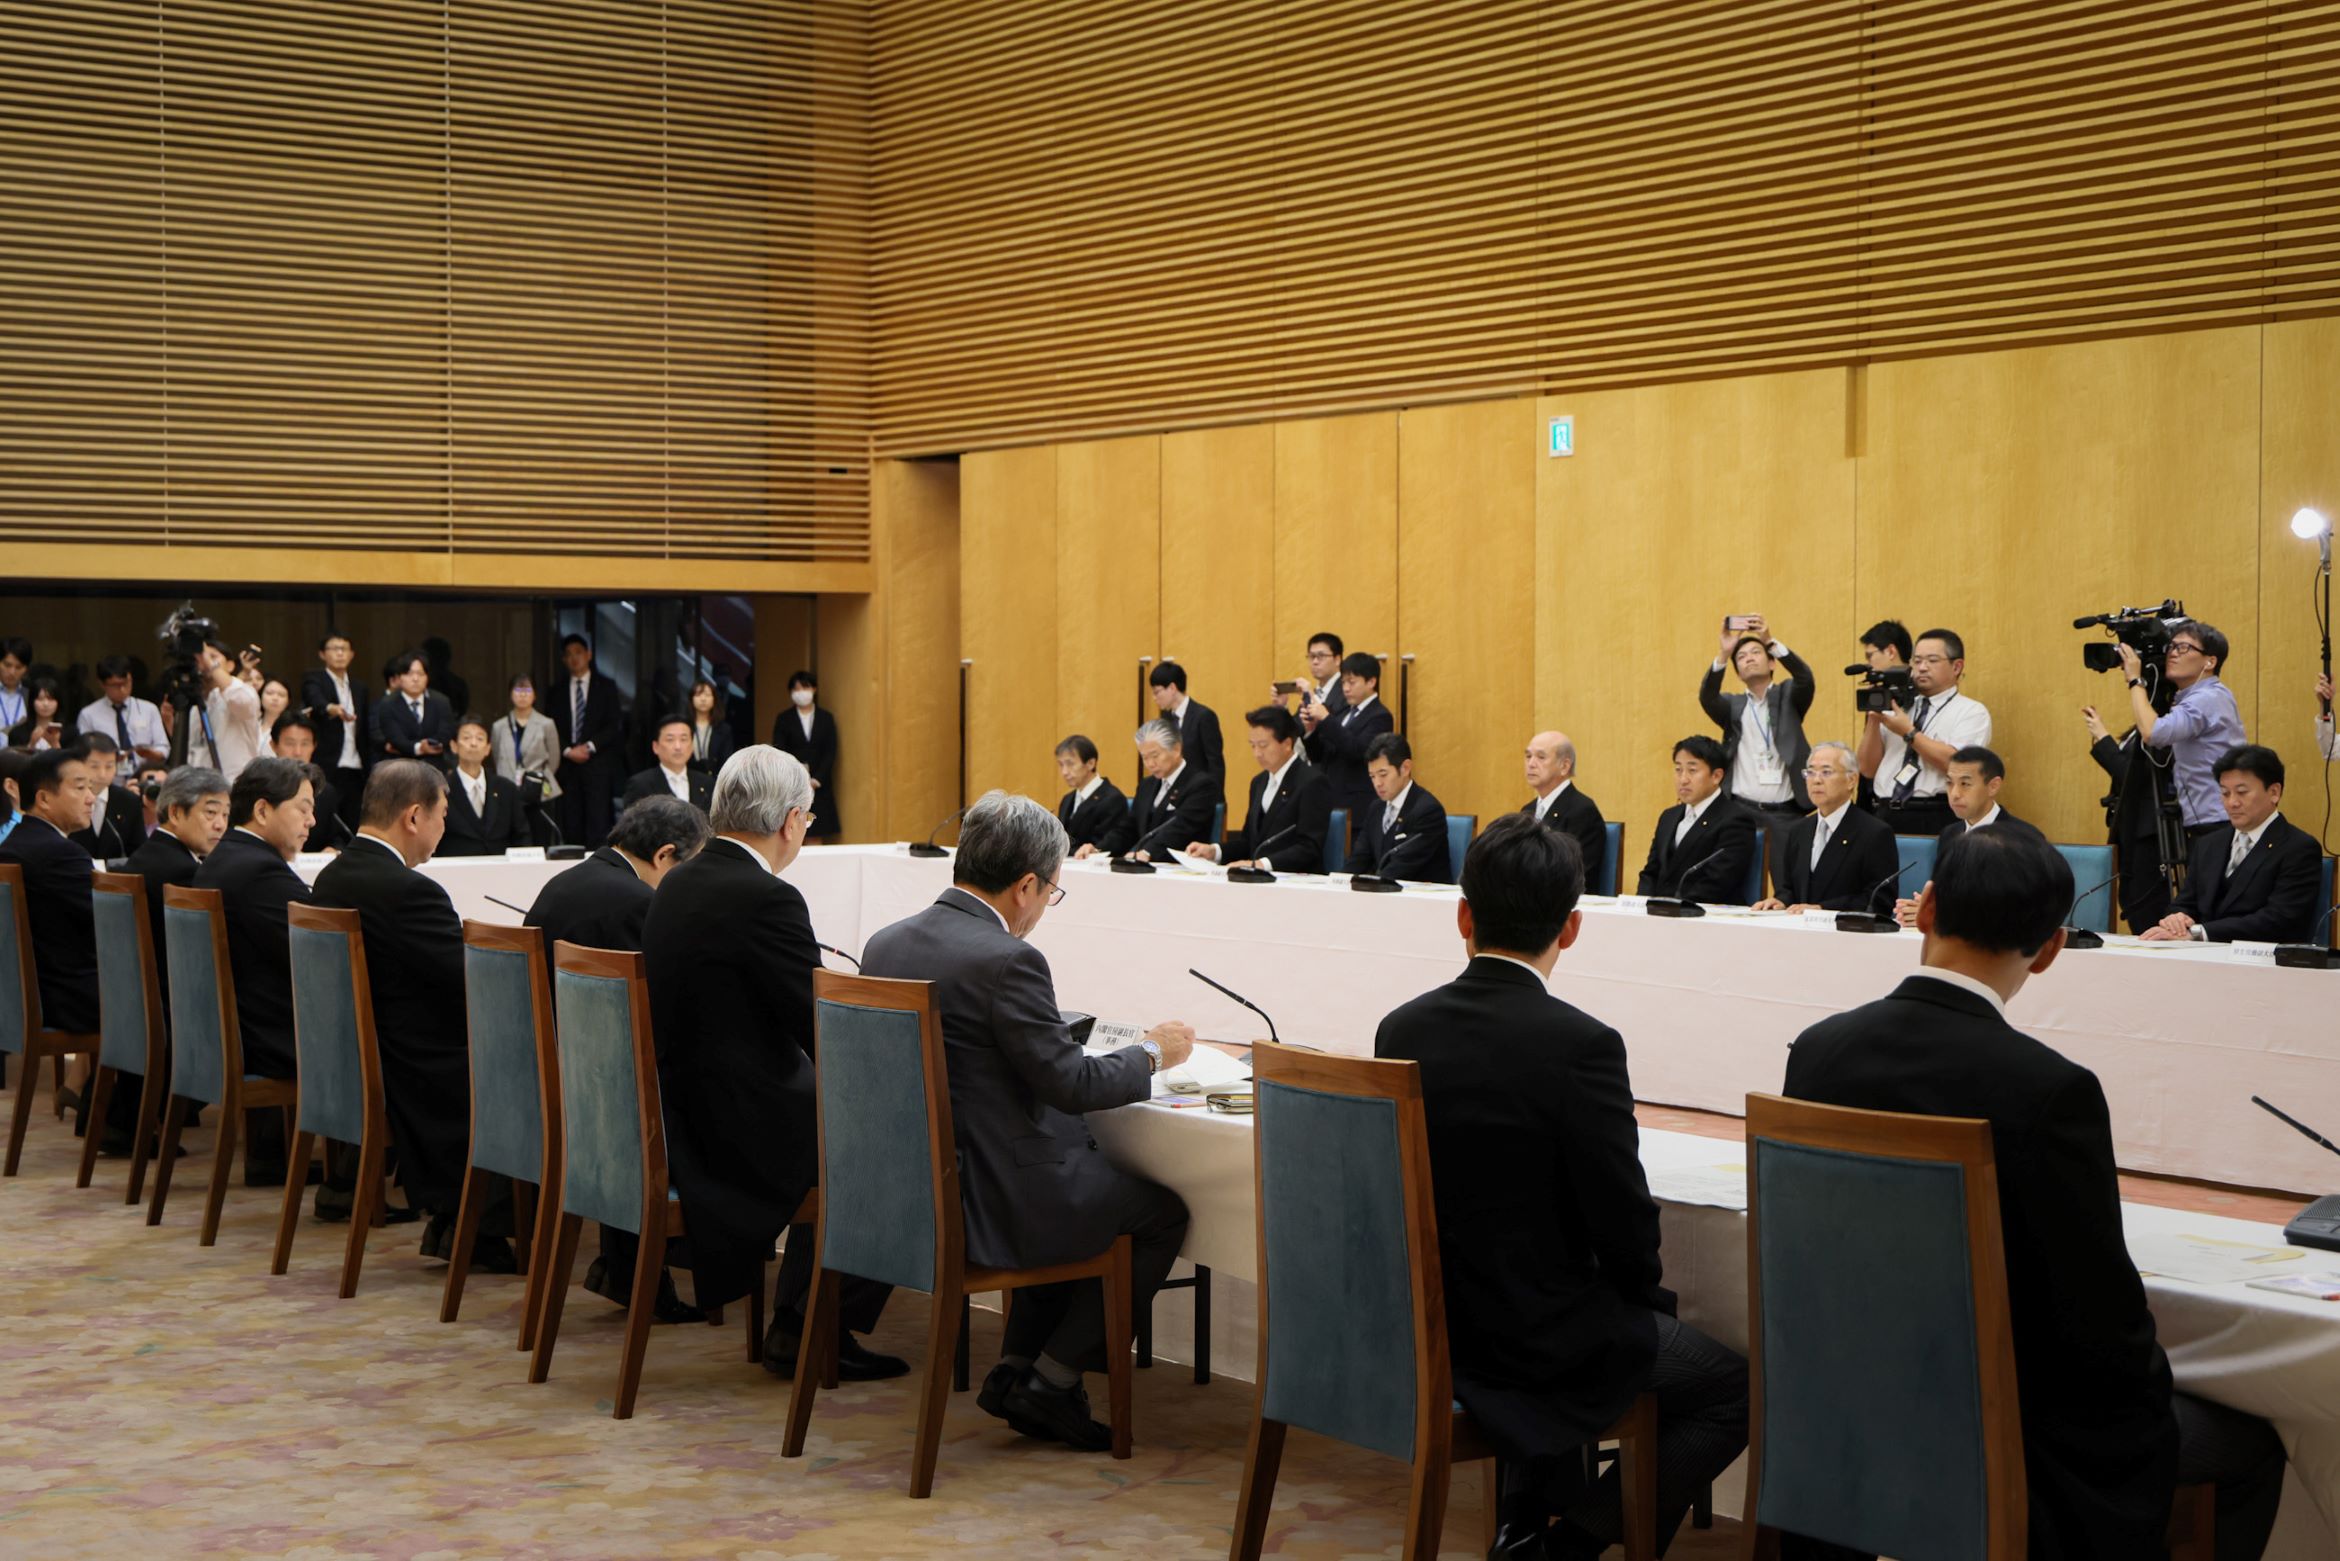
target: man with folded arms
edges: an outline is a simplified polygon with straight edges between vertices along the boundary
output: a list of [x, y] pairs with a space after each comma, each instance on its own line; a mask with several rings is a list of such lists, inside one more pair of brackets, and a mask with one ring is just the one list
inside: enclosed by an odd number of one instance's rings
[[1675, 1317], [1675, 1296], [1661, 1284], [1660, 1221], [1641, 1166], [1626, 1050], [1618, 1032], [1550, 994], [1545, 983], [1581, 927], [1582, 860], [1575, 843], [1519, 813], [1494, 820], [1465, 857], [1457, 922], [1470, 961], [1459, 978], [1400, 1007], [1381, 1021], [1373, 1054], [1418, 1064], [1431, 1163], [1455, 1395], [1498, 1448], [1500, 1527], [1492, 1556], [1590, 1558], [1622, 1538], [1617, 1469], [1588, 1488], [1581, 1453], [1645, 1391], [1657, 1397], [1657, 1549], [1664, 1552], [1695, 1494], [1725, 1470], [1747, 1443], [1747, 1375], [1743, 1358]]
[[[1183, 1023], [1158, 1024], [1137, 1044], [1094, 1058], [1073, 1040], [1059, 1008], [1048, 962], [1027, 939], [1056, 898], [1068, 843], [1064, 828], [1043, 804], [994, 789], [966, 811], [953, 866], [953, 884], [931, 906], [878, 932], [867, 944], [864, 975], [932, 982], [943, 1035], [961, 1179], [966, 1261], [977, 1267], [1033, 1268], [1093, 1259], [1123, 1234], [1132, 1236], [1132, 1299], [1138, 1316], [1149, 1308], [1184, 1240], [1188, 1213], [1176, 1193], [1115, 1168], [1097, 1146], [1080, 1114], [1146, 1100], [1153, 1073], [1186, 1060], [1194, 1035]], [[1010, 1310], [999, 1364], [986, 1377], [977, 1404], [1021, 1433], [1096, 1452], [1110, 1447], [1110, 1431], [1092, 1418], [1081, 1374], [1106, 1369], [1106, 1322], [1101, 1284], [1089, 1280], [1019, 1289]]]

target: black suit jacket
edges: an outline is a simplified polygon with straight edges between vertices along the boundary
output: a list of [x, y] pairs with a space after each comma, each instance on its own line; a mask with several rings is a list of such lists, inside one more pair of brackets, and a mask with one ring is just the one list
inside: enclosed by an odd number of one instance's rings
[[449, 773], [445, 835], [435, 854], [448, 857], [498, 855], [513, 847], [526, 847], [534, 843], [515, 781], [483, 771], [486, 784], [484, 814], [474, 811], [460, 774]]
[[[347, 842], [352, 832], [339, 816], [339, 792], [332, 781], [313, 787], [315, 810], [313, 826], [302, 847], [305, 852], [315, 853], [338, 848]], [[362, 785], [362, 772], [360, 770], [358, 783]]]
[[[1998, 817], [1985, 827], [1996, 828], [2004, 827], [2043, 839], [2045, 835], [2034, 826], [2002, 808]], [[1939, 848], [1944, 848], [1967, 833], [1969, 828], [1965, 820], [1955, 819], [1938, 835]], [[1920, 885], [1908, 885], [1913, 892]]]
[[1597, 1436], [1647, 1384], [1656, 1349], [1655, 1312], [1673, 1313], [1674, 1297], [1661, 1286], [1659, 1215], [1638, 1157], [1638, 1135], [1625, 1048], [1619, 1033], [1553, 996], [1532, 969], [1481, 956], [1458, 978], [1390, 1012], [1376, 1032], [1374, 1056], [1414, 1061], [1420, 1070], [1456, 1396], [1509, 1455], [1521, 1459], [1573, 1451]]
[[1190, 697], [1182, 720], [1174, 720], [1165, 712], [1158, 718], [1171, 721], [1179, 727], [1182, 753], [1186, 763], [1220, 776], [1223, 784], [1226, 774], [1224, 746], [1220, 723], [1215, 711]]
[[524, 925], [544, 929], [548, 956], [554, 943], [565, 941], [584, 947], [638, 952], [642, 949], [644, 927], [655, 892], [614, 848], [605, 847], [545, 882], [524, 920]]
[[1067, 791], [1058, 803], [1057, 816], [1067, 831], [1072, 852], [1087, 844], [1106, 854], [1117, 855], [1129, 849], [1136, 838], [1136, 824], [1129, 799], [1108, 779], [1099, 775], [1097, 791], [1076, 808], [1074, 804], [1076, 793]]
[[193, 887], [201, 859], [183, 842], [166, 830], [156, 829], [124, 865], [124, 870], [137, 873], [145, 879], [147, 910], [159, 988], [168, 1006], [168, 967], [163, 928], [163, 890], [169, 886]]
[[394, 692], [383, 695], [375, 704], [370, 722], [374, 762], [393, 757], [418, 758], [444, 771], [452, 770], [453, 758], [448, 750], [432, 756], [416, 753], [417, 743], [434, 740], [450, 751], [455, 736], [456, 716], [446, 697], [435, 690], [426, 690], [423, 714], [419, 722], [404, 694]]
[[1156, 807], [1162, 784], [1149, 774], [1140, 784], [1134, 801], [1133, 818], [1134, 840], [1130, 849], [1144, 849], [1157, 861], [1169, 850], [1183, 851], [1191, 843], [1210, 841], [1215, 817], [1222, 795], [1218, 777], [1188, 761], [1175, 778], [1165, 806]]
[[1774, 860], [1773, 897], [1789, 905], [1811, 904], [1835, 911], [1866, 911], [1888, 916], [1898, 895], [1899, 854], [1893, 829], [1848, 800], [1816, 868], [1811, 865], [1812, 843], [1819, 825], [1817, 813], [1795, 820]]
[[[299, 697], [300, 712], [315, 726], [317, 737], [314, 762], [329, 772], [339, 765], [345, 738], [342, 722], [326, 717], [327, 708], [342, 701], [330, 673], [320, 666], [303, 673]], [[365, 703], [364, 684], [353, 674], [344, 674], [350, 688], [349, 708], [356, 715], [361, 764], [370, 762], [379, 749], [367, 741], [370, 720]]]
[[1675, 897], [1719, 904], [1747, 904], [1743, 884], [1755, 855], [1757, 823], [1753, 812], [1726, 794], [1718, 794], [1680, 845], [1675, 844], [1675, 832], [1685, 811], [1681, 803], [1666, 810], [1658, 821], [1636, 892], [1645, 896]]
[[799, 759], [818, 784], [814, 793], [814, 821], [809, 833], [817, 838], [833, 835], [841, 831], [841, 816], [835, 795], [834, 778], [839, 749], [839, 735], [836, 721], [827, 709], [815, 703], [811, 734], [807, 735], [798, 711], [793, 703], [776, 717], [771, 744]]
[[1407, 792], [1395, 827], [1385, 833], [1382, 822], [1386, 806], [1376, 797], [1365, 815], [1352, 817], [1352, 841], [1347, 870], [1425, 883], [1452, 883], [1454, 876], [1446, 812], [1439, 800], [1416, 782]]
[[1136, 1045], [1092, 1058], [1072, 1038], [1062, 1018], [1047, 960], [1033, 944], [1011, 936], [989, 906], [954, 887], [926, 908], [876, 933], [867, 943], [863, 973], [879, 978], [932, 981], [944, 1039], [960, 1175], [967, 1260], [983, 1266], [1041, 1266], [1078, 1260], [1104, 1249], [1120, 1231], [1121, 1187], [1133, 1179], [1113, 1166], [1093, 1140], [1080, 1114], [1146, 1100], [1151, 1088], [1148, 1055]]
[[[672, 797], [673, 793], [665, 778], [662, 766], [655, 764], [631, 776], [622, 796], [621, 810], [645, 798]], [[685, 774], [689, 801], [703, 813], [710, 809], [714, 777], [703, 771], [686, 767]]]
[[[1812, 668], [1792, 651], [1779, 658], [1779, 666], [1788, 674], [1785, 679], [1775, 677], [1766, 691], [1762, 718], [1772, 736], [1773, 747], [1781, 761], [1796, 804], [1805, 809], [1812, 807], [1802, 771], [1810, 755], [1810, 743], [1801, 725], [1818, 691]], [[1744, 733], [1743, 712], [1750, 696], [1745, 692], [1723, 693], [1724, 667], [1711, 667], [1702, 680], [1699, 695], [1701, 708], [1720, 728], [1726, 755], [1726, 773], [1734, 769]]]
[[93, 826], [69, 837], [97, 862], [124, 860], [136, 852], [147, 839], [142, 802], [135, 792], [117, 784], [109, 784], [102, 800], [102, 809], [93, 812]]
[[[1576, 840], [1583, 859], [1584, 893], [1599, 893], [1605, 881], [1607, 846], [1606, 821], [1596, 803], [1572, 782], [1545, 814], [1544, 825]], [[1521, 811], [1533, 815], [1536, 802], [1532, 799]]]
[[361, 834], [318, 874], [313, 887], [314, 904], [359, 911], [391, 1128], [401, 1154], [400, 1177], [416, 1205], [435, 1213], [454, 1214], [469, 1146], [470, 1099], [464, 959], [460, 921], [443, 886], [405, 864], [392, 847]]
[[2226, 870], [2235, 832], [2230, 823], [2194, 841], [2187, 881], [2173, 908], [2192, 917], [2211, 942], [2249, 941], [2324, 944], [2327, 940], [2313, 923], [2320, 886], [2320, 852], [2315, 838], [2279, 816], [2272, 820], [2249, 855], [2228, 875]]
[[[293, 1078], [298, 1074], [286, 907], [312, 902], [312, 889], [270, 845], [244, 830], [231, 828], [195, 874], [193, 887], [220, 892], [246, 1071], [272, 1078]], [[386, 976], [374, 974], [369, 960], [369, 973], [377, 987]]]
[[[614, 776], [623, 772], [624, 709], [615, 684], [597, 669], [591, 671], [582, 726], [576, 724], [571, 703], [573, 679], [564, 671], [539, 692], [538, 708], [553, 717], [561, 755], [557, 777], [564, 789], [590, 771]], [[595, 752], [581, 765], [565, 758], [566, 750], [581, 743], [591, 744]]]
[[[1341, 712], [1347, 708], [1347, 702], [1341, 687], [1340, 677], [1336, 674], [1322, 700], [1328, 713], [1324, 724], [1315, 732], [1308, 733], [1304, 738], [1304, 745], [1312, 763], [1322, 766], [1328, 762], [1329, 757], [1323, 738], [1324, 727], [1337, 720]], [[1303, 702], [1312, 697], [1312, 691], [1302, 696]]]
[[803, 895], [736, 842], [719, 837], [663, 878], [645, 920], [642, 945], [650, 987], [673, 1182], [687, 1208], [698, 1302], [705, 1307], [746, 1295], [755, 1270], [817, 1177], [817, 1114], [814, 1094], [812, 976], [820, 957]]
[[694, 723], [694, 751], [689, 763], [694, 769], [701, 770], [711, 777], [719, 773], [723, 765], [736, 750], [738, 740], [728, 720], [716, 720], [711, 723], [706, 734], [707, 752], [702, 758], [697, 751], [697, 730]]
[[2031, 1511], [2030, 1554], [2041, 1561], [2122, 1561], [2159, 1554], [2174, 1495], [2177, 1431], [2171, 1407], [2171, 1378], [2139, 1277], [2125, 1248], [2108, 1108], [2096, 1076], [2010, 1026], [1984, 998], [1928, 977], [1912, 977], [1886, 998], [1823, 1021], [1802, 1033], [1789, 1056], [1784, 1093], [1796, 1098], [1863, 1109], [1987, 1119], [1992, 1127]]
[[27, 812], [0, 845], [0, 862], [14, 862], [23, 868], [26, 906], [44, 1026], [74, 1034], [96, 1034], [100, 1021], [91, 880], [97, 868], [89, 853], [46, 821]]
[[1255, 859], [1260, 844], [1271, 845], [1263, 865], [1279, 872], [1323, 872], [1325, 838], [1329, 824], [1330, 792], [1322, 773], [1297, 754], [1272, 804], [1263, 811], [1261, 801], [1268, 779], [1266, 771], [1257, 771], [1250, 782], [1245, 826], [1228, 830], [1220, 858], [1226, 862]]
[[1394, 731], [1394, 718], [1386, 703], [1377, 697], [1363, 708], [1346, 708], [1319, 725], [1311, 752], [1320, 755], [1329, 786], [1331, 807], [1347, 810], [1352, 834], [1361, 830], [1364, 810], [1380, 808], [1366, 772], [1365, 751], [1373, 738]]

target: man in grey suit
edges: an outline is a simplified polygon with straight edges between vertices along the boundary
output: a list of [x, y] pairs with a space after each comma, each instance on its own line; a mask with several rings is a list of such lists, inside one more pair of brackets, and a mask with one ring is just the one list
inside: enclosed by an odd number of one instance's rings
[[[870, 977], [931, 981], [941, 1022], [961, 1177], [967, 1262], [988, 1267], [1040, 1267], [1095, 1257], [1123, 1233], [1131, 1236], [1133, 1301], [1140, 1314], [1149, 1307], [1184, 1239], [1188, 1213], [1176, 1193], [1115, 1168], [1099, 1150], [1080, 1114], [1148, 1099], [1151, 1075], [1188, 1057], [1194, 1033], [1182, 1023], [1157, 1024], [1139, 1043], [1096, 1058], [1073, 1040], [1058, 1006], [1047, 961], [1026, 939], [1063, 891], [1057, 883], [1068, 847], [1067, 833], [1046, 805], [994, 789], [966, 811], [953, 868], [954, 882], [932, 905], [869, 939], [862, 969]], [[1092, 1418], [1080, 1374], [1107, 1367], [1102, 1286], [1092, 1280], [1019, 1290], [1007, 1324], [1000, 1362], [986, 1378], [977, 1403], [1022, 1433], [1097, 1452], [1110, 1447], [1110, 1431]]]
[[[1720, 727], [1725, 748], [1728, 792], [1740, 802], [1782, 820], [1774, 838], [1784, 834], [1784, 825], [1813, 811], [1802, 774], [1811, 751], [1802, 725], [1816, 694], [1816, 679], [1810, 667], [1775, 637], [1759, 614], [1736, 626], [1737, 620], [1725, 620], [1721, 651], [1702, 680], [1699, 695], [1702, 710]], [[1745, 686], [1745, 693], [1722, 692], [1725, 657]], [[1783, 685], [1775, 675], [1784, 668], [1789, 680]]]

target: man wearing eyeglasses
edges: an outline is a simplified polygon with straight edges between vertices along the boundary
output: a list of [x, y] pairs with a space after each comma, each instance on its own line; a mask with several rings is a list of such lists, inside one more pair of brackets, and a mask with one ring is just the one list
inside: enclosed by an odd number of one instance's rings
[[1898, 834], [1938, 836], [1954, 817], [1946, 797], [1947, 767], [1959, 748], [1989, 745], [1992, 721], [1987, 707], [1962, 694], [1964, 651], [1962, 638], [1952, 630], [1936, 627], [1917, 637], [1908, 666], [1919, 698], [1914, 706], [1868, 713], [1857, 756], [1859, 772], [1874, 781], [1874, 812]]
[[2154, 709], [2155, 669], [2146, 668], [2135, 648], [2123, 643], [2119, 651], [2138, 737], [2147, 747], [2171, 752], [2182, 818], [2189, 839], [2197, 839], [2227, 825], [2215, 771], [2216, 760], [2247, 741], [2236, 699], [2218, 675], [2230, 651], [2227, 636], [2204, 622], [2185, 620], [2173, 626], [2170, 644], [2159, 673], [2177, 693], [2166, 715]]

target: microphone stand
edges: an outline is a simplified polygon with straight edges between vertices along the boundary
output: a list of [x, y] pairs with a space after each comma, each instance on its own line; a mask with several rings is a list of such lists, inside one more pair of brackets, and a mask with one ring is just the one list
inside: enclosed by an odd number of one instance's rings
[[[2068, 919], [2064, 927], [2065, 939], [2064, 947], [2068, 950], [2089, 950], [2102, 948], [2104, 941], [2103, 936], [2094, 929], [2078, 926]], [[2074, 897], [2073, 910], [2093, 896], [2111, 887], [2119, 878], [2117, 871], [2113, 876]]]
[[[1230, 867], [1225, 871], [1228, 882], [1252, 884], [1277, 882], [1275, 872], [1265, 867]], [[1251, 859], [1256, 862], [1264, 860], [1269, 850], [1298, 833], [1298, 825], [1288, 827], [1254, 850]]]
[[917, 858], [941, 858], [949, 856], [950, 850], [936, 843], [935, 838], [942, 829], [961, 819], [970, 805], [961, 807], [934, 826], [925, 842], [910, 844], [907, 849], [910, 856]]
[[1271, 1043], [1281, 1045], [1272, 1018], [1259, 1006], [1215, 980], [1190, 967], [1188, 973], [1220, 993], [1260, 1016], [1268, 1025]]
[[[2313, 1201], [2285, 1226], [2284, 1234], [2287, 1244], [2340, 1252], [2340, 1195], [2329, 1195]], [[2340, 1147], [2256, 1094], [2250, 1097], [2253, 1102], [2326, 1150], [2340, 1155]]]
[[2324, 938], [2324, 947], [2313, 943], [2279, 946], [2274, 953], [2274, 962], [2283, 968], [2317, 969], [2340, 969], [2340, 951], [2329, 947], [2331, 921], [2340, 911], [2340, 903], [2328, 910], [2317, 926], [2316, 935]]

